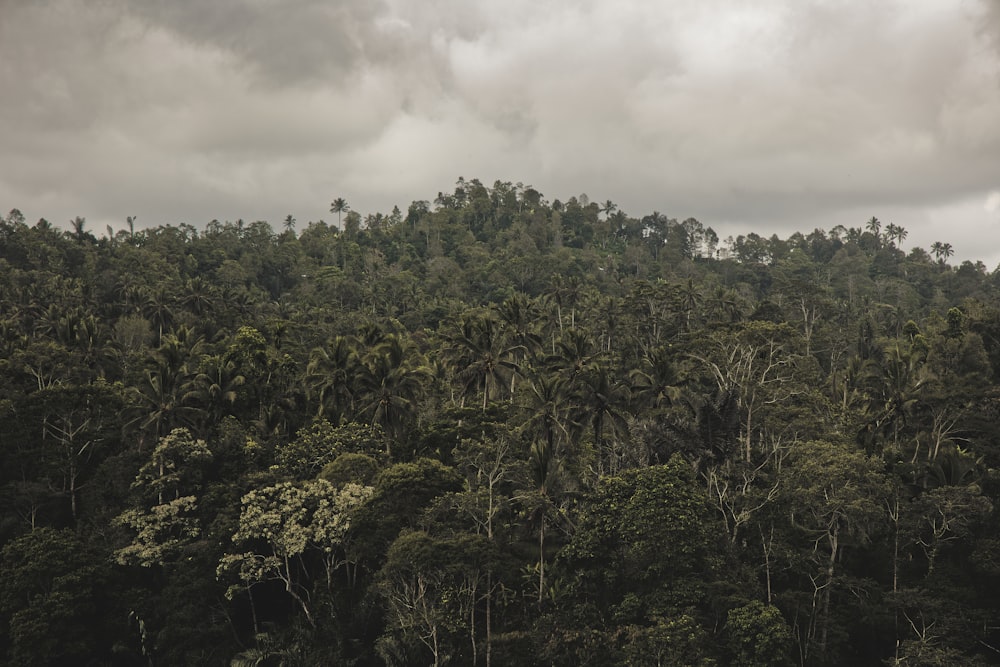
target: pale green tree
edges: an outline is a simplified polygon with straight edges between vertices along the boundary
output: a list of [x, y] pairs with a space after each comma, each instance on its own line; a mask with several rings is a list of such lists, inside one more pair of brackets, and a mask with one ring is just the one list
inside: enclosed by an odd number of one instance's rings
[[[301, 608], [308, 622], [315, 628], [316, 621], [312, 607], [313, 590], [310, 582], [323, 581], [329, 589], [333, 587], [335, 572], [348, 563], [343, 545], [355, 513], [372, 495], [374, 489], [356, 484], [347, 484], [338, 489], [324, 479], [319, 479], [298, 483], [286, 482], [251, 491], [243, 497], [238, 530], [231, 536], [234, 546], [245, 551], [224, 555], [217, 569], [218, 576], [237, 579], [240, 583], [229, 590], [230, 597], [238, 590], [266, 581], [278, 581]], [[321, 565], [322, 571], [309, 572], [310, 553]]]

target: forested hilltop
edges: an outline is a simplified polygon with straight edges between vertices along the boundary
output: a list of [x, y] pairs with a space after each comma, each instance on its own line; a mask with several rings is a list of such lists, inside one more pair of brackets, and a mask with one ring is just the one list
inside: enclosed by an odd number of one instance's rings
[[848, 229], [722, 240], [696, 220], [627, 216], [611, 202], [550, 201], [530, 186], [460, 180], [453, 191], [387, 214], [358, 215], [342, 198], [332, 203], [332, 222], [181, 224], [94, 234], [79, 217], [67, 233], [12, 211], [0, 224], [0, 651], [10, 665], [1000, 665], [1000, 482], [1000, 274], [970, 261], [952, 267], [948, 242], [903, 252], [906, 229], [873, 218]]

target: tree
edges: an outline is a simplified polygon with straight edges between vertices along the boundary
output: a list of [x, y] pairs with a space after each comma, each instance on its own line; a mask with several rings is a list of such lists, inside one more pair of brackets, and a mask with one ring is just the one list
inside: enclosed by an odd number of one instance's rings
[[843, 552], [852, 547], [858, 548], [868, 543], [885, 519], [885, 504], [891, 493], [879, 459], [867, 456], [842, 444], [822, 441], [797, 443], [782, 468], [782, 494], [790, 515], [791, 524], [811, 548], [811, 556], [807, 560], [815, 569], [805, 574], [812, 587], [808, 605], [794, 611], [809, 620], [799, 631], [798, 641], [802, 658], [808, 662], [818, 656], [837, 655], [829, 640], [833, 625], [832, 610], [841, 588], [838, 567], [844, 560]]
[[344, 416], [353, 415], [356, 389], [354, 385], [360, 371], [359, 361], [355, 341], [343, 336], [336, 336], [322, 346], [314, 348], [310, 354], [305, 379], [309, 398], [317, 403], [316, 416], [327, 418], [338, 423]]
[[116, 552], [116, 560], [122, 564], [134, 564], [146, 567], [164, 564], [174, 559], [182, 549], [201, 535], [201, 525], [196, 513], [198, 508], [196, 495], [200, 490], [205, 467], [212, 459], [212, 454], [204, 440], [195, 440], [188, 430], [180, 428], [160, 439], [147, 462], [140, 469], [132, 485], [137, 497], [134, 506], [117, 517], [115, 523], [127, 527], [136, 533], [131, 543]]
[[199, 372], [193, 379], [185, 396], [205, 417], [207, 424], [217, 424], [230, 413], [237, 399], [239, 388], [245, 384], [246, 378], [237, 372], [236, 363], [222, 355], [211, 355], [203, 358], [199, 366]]
[[482, 411], [486, 410], [488, 402], [497, 398], [520, 369], [515, 359], [524, 350], [517, 344], [508, 343], [498, 320], [492, 311], [480, 311], [467, 314], [459, 319], [455, 328], [444, 335], [447, 346], [444, 351], [446, 360], [463, 386], [463, 397], [473, 391], [482, 393]]
[[675, 368], [670, 350], [664, 346], [651, 351], [640, 360], [640, 367], [630, 371], [631, 385], [631, 398], [636, 410], [653, 410], [662, 408], [680, 398], [680, 378]]
[[341, 214], [350, 211], [350, 207], [344, 198], [337, 197], [331, 204], [330, 212], [338, 214], [338, 227], [343, 230], [341, 223]]
[[78, 520], [80, 515], [78, 504], [79, 494], [87, 479], [93, 472], [92, 467], [108, 455], [110, 446], [119, 440], [116, 418], [123, 406], [122, 397], [107, 383], [100, 381], [87, 386], [58, 386], [27, 395], [18, 407], [21, 419], [39, 428], [41, 432], [25, 433], [25, 438], [43, 444], [40, 460], [51, 466], [51, 477], [47, 480], [50, 486], [68, 496], [71, 515], [74, 522]]
[[628, 431], [628, 423], [624, 409], [627, 402], [627, 389], [602, 366], [597, 366], [584, 374], [579, 398], [578, 413], [575, 421], [588, 423], [592, 434], [598, 460], [598, 474], [615, 474], [622, 468], [624, 455], [618, 441]]
[[358, 380], [361, 397], [361, 411], [375, 428], [377, 424], [390, 436], [390, 440], [401, 441], [406, 428], [415, 417], [417, 399], [423, 392], [430, 373], [422, 358], [408, 341], [397, 335], [390, 335], [366, 354]]
[[867, 221], [866, 226], [867, 230], [875, 237], [877, 241], [881, 238], [880, 232], [881, 232], [882, 223], [877, 218], [873, 216], [870, 220]]
[[886, 236], [889, 240], [891, 242], [897, 245], [902, 243], [908, 235], [907, 230], [893, 223], [889, 223], [886, 227]]
[[456, 642], [448, 642], [448, 635], [474, 625], [474, 610], [478, 601], [478, 589], [483, 586], [490, 558], [488, 541], [479, 535], [460, 535], [448, 538], [435, 538], [423, 530], [402, 533], [388, 550], [386, 561], [379, 574], [379, 589], [388, 604], [392, 626], [406, 639], [415, 639], [429, 650], [435, 667], [442, 664], [445, 657], [460, 652]]
[[70, 221], [73, 235], [77, 241], [81, 241], [85, 239], [87, 234], [85, 230], [86, 222], [85, 218], [77, 216]]
[[935, 241], [931, 246], [931, 254], [942, 264], [955, 253], [950, 243], [943, 243], [939, 241]]
[[73, 531], [66, 529], [38, 528], [6, 543], [0, 555], [0, 633], [8, 664], [15, 666], [84, 664], [101, 656], [110, 657], [110, 646], [100, 645], [107, 637], [102, 631], [111, 610], [101, 607], [101, 589], [106, 583], [107, 572], [103, 571], [100, 558]]
[[[335, 573], [346, 563], [344, 542], [357, 511], [372, 496], [373, 488], [348, 483], [338, 490], [323, 479], [297, 483], [285, 482], [251, 491], [243, 497], [238, 529], [232, 536], [233, 546], [250, 550], [224, 555], [217, 569], [219, 577], [235, 575], [246, 589], [269, 580], [279, 581], [301, 609], [310, 625], [316, 627], [316, 621], [311, 603], [315, 587], [321, 583], [329, 589], [333, 586]], [[310, 554], [320, 563], [320, 571], [313, 570], [309, 561]], [[231, 598], [241, 589], [231, 587], [228, 594]]]
[[[779, 407], [788, 408], [809, 392], [808, 359], [800, 354], [795, 336], [787, 324], [773, 324], [762, 320], [745, 324], [734, 332], [721, 332], [710, 334], [704, 342], [699, 342], [697, 351], [689, 353], [690, 358], [699, 362], [711, 373], [719, 396], [733, 396], [739, 408], [744, 461], [750, 462], [753, 457], [754, 444], [766, 441], [765, 434], [767, 411]], [[784, 415], [780, 421], [786, 428], [790, 420]]]
[[[626, 471], [617, 476], [602, 478], [581, 505], [573, 536], [557, 557], [557, 568], [564, 582], [566, 617], [559, 626], [561, 651], [567, 650], [578, 636], [602, 632], [606, 642], [611, 643], [621, 630], [654, 628], [705, 606], [709, 586], [716, 578], [710, 556], [719, 528], [688, 464], [674, 456], [667, 464]], [[698, 621], [691, 619], [692, 631], [699, 632]], [[689, 647], [683, 642], [674, 648], [686, 652]], [[678, 664], [676, 659], [660, 664]], [[697, 661], [705, 655], [692, 656]]]
[[790, 652], [792, 641], [791, 633], [779, 610], [773, 606], [754, 600], [746, 605], [727, 611], [726, 631], [732, 648], [734, 667], [779, 667], [791, 665]]

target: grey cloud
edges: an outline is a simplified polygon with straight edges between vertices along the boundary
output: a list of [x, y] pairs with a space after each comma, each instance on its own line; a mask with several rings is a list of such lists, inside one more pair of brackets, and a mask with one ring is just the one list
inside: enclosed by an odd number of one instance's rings
[[1000, 186], [1000, 6], [996, 0], [850, 3], [780, 0], [576, 1], [370, 0], [265, 2], [172, 0], [0, 0], [0, 155], [0, 200], [52, 218], [139, 215], [144, 224], [217, 218], [322, 217], [331, 196], [346, 196], [356, 210], [387, 210], [448, 188], [457, 176], [530, 182], [552, 199], [587, 192], [593, 200], [611, 198], [634, 216], [657, 210], [745, 231], [810, 229], [821, 221], [858, 224], [883, 210], [912, 218], [911, 240], [949, 209], [970, 226], [988, 193]]
[[270, 88], [300, 85], [350, 86], [363, 74], [380, 70], [395, 75], [397, 83], [404, 89], [410, 84], [447, 86], [447, 64], [441, 57], [438, 35], [472, 37], [481, 32], [474, 3], [442, 0], [431, 3], [393, 3], [389, 0], [296, 0], [278, 3], [252, 3], [245, 0], [220, 0], [206, 3], [201, 0], [122, 0], [121, 9], [149, 26], [171, 30], [184, 40], [234, 54], [255, 77], [258, 84]]

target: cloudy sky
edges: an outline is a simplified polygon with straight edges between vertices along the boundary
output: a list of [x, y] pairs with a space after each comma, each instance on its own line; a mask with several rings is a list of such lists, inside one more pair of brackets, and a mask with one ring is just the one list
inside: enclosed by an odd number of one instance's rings
[[20, 208], [31, 223], [41, 216], [61, 225], [80, 214], [96, 234], [136, 214], [140, 226], [230, 220], [332, 220], [328, 202], [342, 196], [361, 214], [391, 210], [451, 189], [458, 176], [532, 184], [551, 200], [585, 193], [594, 201], [612, 200], [633, 217], [657, 210], [678, 219], [694, 216], [724, 237], [753, 231], [767, 235], [862, 224], [873, 215], [909, 230], [904, 247], [952, 242], [956, 260], [982, 259], [992, 271], [1000, 262], [1000, 0], [503, 0], [0, 0], [0, 209]]

